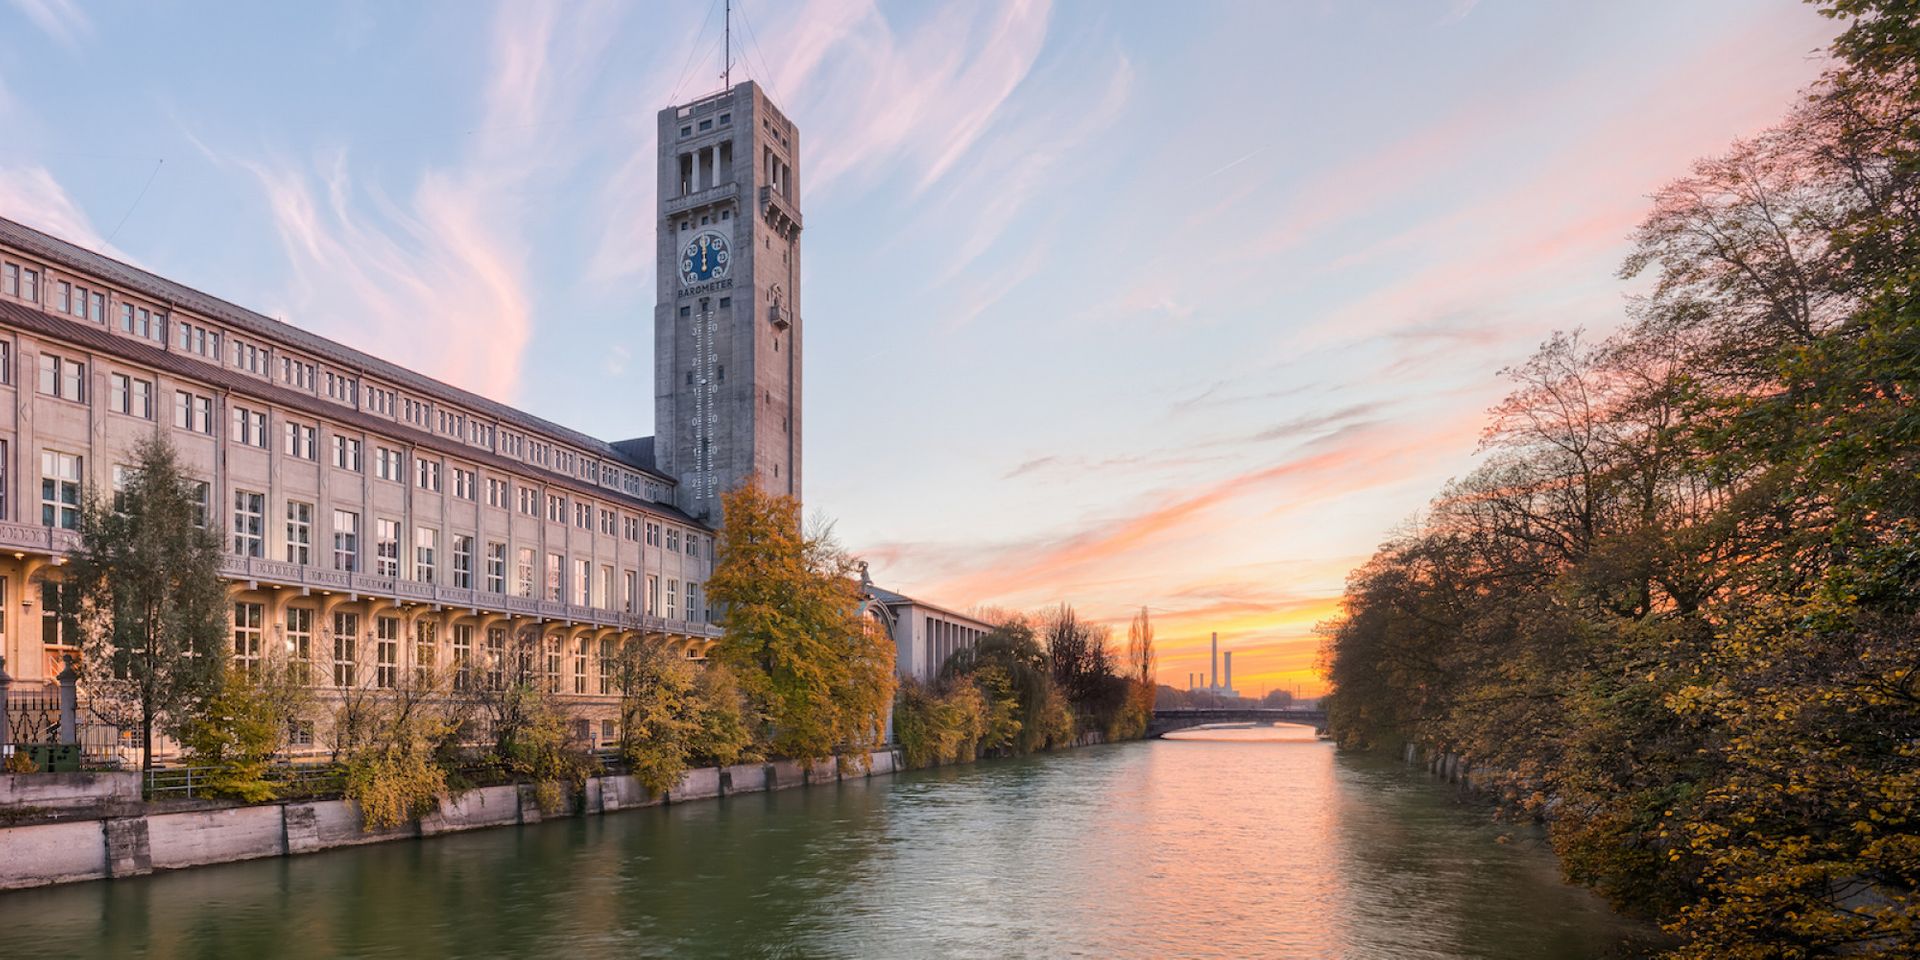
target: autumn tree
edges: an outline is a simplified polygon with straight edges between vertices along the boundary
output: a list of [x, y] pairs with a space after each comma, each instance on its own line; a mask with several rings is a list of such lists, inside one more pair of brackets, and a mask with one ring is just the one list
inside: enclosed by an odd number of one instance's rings
[[803, 531], [796, 499], [768, 494], [749, 484], [723, 497], [725, 520], [708, 592], [721, 613], [724, 636], [710, 656], [731, 669], [764, 721], [759, 736], [772, 752], [795, 759], [824, 759], [845, 748], [847, 760], [863, 761], [868, 751], [881, 745], [886, 708], [893, 694], [893, 649], [891, 641], [861, 614], [857, 564], [822, 523]]

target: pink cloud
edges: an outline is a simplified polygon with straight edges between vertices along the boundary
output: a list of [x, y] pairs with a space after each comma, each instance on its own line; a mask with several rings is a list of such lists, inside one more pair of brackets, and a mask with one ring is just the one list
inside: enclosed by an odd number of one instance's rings
[[423, 170], [410, 197], [402, 203], [355, 183], [346, 152], [336, 152], [316, 163], [242, 161], [264, 191], [293, 274], [286, 307], [301, 322], [468, 389], [510, 402], [518, 392], [521, 357], [532, 333], [528, 224], [534, 212], [523, 199], [532, 184], [562, 174], [569, 160], [552, 138], [529, 129], [579, 111], [571, 107], [591, 91], [592, 65], [605, 56], [611, 7], [507, 4], [494, 23], [489, 72], [471, 150], [455, 164]]

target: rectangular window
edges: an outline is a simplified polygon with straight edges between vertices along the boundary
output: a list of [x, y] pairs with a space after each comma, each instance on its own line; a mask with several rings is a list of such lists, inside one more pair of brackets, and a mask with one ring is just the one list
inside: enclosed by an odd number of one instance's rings
[[705, 620], [705, 614], [700, 602], [700, 588], [698, 583], [690, 581], [686, 584], [686, 612], [688, 621], [701, 622]]
[[486, 479], [487, 497], [487, 504], [492, 507], [505, 509], [508, 505], [508, 484], [506, 480], [492, 477]]
[[189, 492], [193, 499], [194, 517], [194, 525], [202, 529], [208, 528], [211, 514], [211, 484], [207, 481], [189, 481]]
[[237, 406], [232, 409], [232, 433], [230, 439], [235, 442], [264, 449], [268, 446], [267, 425], [267, 414], [263, 411], [256, 411]]
[[424, 690], [430, 688], [433, 682], [438, 665], [437, 648], [437, 624], [430, 619], [422, 618], [414, 621], [415, 647], [413, 664], [416, 689]]
[[39, 392], [45, 395], [76, 402], [85, 402], [85, 363], [69, 360], [50, 354], [42, 353], [39, 359]]
[[358, 472], [362, 469], [362, 445], [359, 439], [335, 435], [332, 438], [332, 465], [337, 468]]
[[356, 646], [359, 633], [359, 614], [350, 612], [335, 612], [333, 624], [332, 660], [334, 686], [341, 688], [350, 688], [356, 685], [357, 651]]
[[527, 547], [520, 547], [517, 552], [517, 563], [516, 574], [518, 585], [518, 594], [524, 598], [532, 598], [534, 594], [535, 571], [534, 566], [534, 549]]
[[646, 580], [645, 613], [650, 616], [658, 616], [660, 608], [659, 579], [658, 575], [647, 575]]
[[590, 560], [581, 559], [575, 561], [573, 593], [575, 604], [583, 607], [591, 605], [591, 594], [590, 587], [592, 579], [592, 564]]
[[436, 553], [438, 537], [438, 530], [426, 528], [416, 528], [416, 547], [414, 580], [424, 583], [434, 583], [436, 575]]
[[110, 408], [115, 412], [145, 419], [152, 419], [153, 411], [152, 406], [153, 382], [117, 373], [110, 376]]
[[42, 451], [42, 522], [44, 526], [77, 529], [81, 505], [82, 457], [51, 451]]
[[461, 589], [472, 589], [472, 556], [473, 540], [472, 536], [456, 535], [451, 540], [453, 570], [452, 571], [452, 586]]
[[555, 523], [565, 523], [564, 498], [558, 495], [548, 494], [547, 499], [547, 520]]
[[475, 472], [454, 466], [451, 470], [453, 481], [453, 495], [457, 498], [471, 501], [475, 499], [476, 495], [477, 478]]
[[350, 573], [359, 570], [358, 556], [359, 514], [336, 509], [333, 513], [333, 564], [335, 569]]
[[679, 552], [680, 544], [680, 532], [678, 528], [668, 528], [666, 531], [666, 542], [665, 549], [669, 552]]
[[573, 693], [583, 695], [587, 692], [587, 684], [589, 639], [585, 637], [575, 638], [573, 653]]
[[679, 580], [670, 578], [666, 582], [665, 607], [665, 618], [670, 620], [677, 619], [677, 612], [676, 605]]
[[[614, 670], [617, 662], [614, 650], [614, 642], [609, 639], [601, 639], [598, 648], [598, 684], [597, 691], [601, 696], [611, 695], [614, 691]], [[611, 739], [610, 731], [603, 730], [604, 739]]]
[[313, 652], [313, 621], [315, 612], [312, 608], [291, 606], [286, 609], [286, 642], [289, 661], [290, 680], [297, 685], [306, 686], [313, 684], [312, 664]]
[[429, 461], [416, 457], [417, 486], [422, 489], [437, 492], [441, 490], [441, 464], [436, 461]]
[[591, 530], [594, 511], [590, 504], [575, 503], [574, 520], [576, 526], [582, 529]]
[[600, 533], [610, 536], [615, 535], [616, 529], [615, 514], [613, 511], [603, 509], [599, 511], [601, 529]]
[[233, 632], [234, 654], [237, 666], [250, 676], [259, 677], [262, 660], [264, 606], [258, 603], [236, 602], [234, 606], [234, 628]]
[[622, 608], [625, 612], [632, 613], [638, 612], [635, 608], [635, 587], [636, 575], [634, 571], [629, 570], [623, 572]]
[[600, 607], [611, 610], [613, 606], [615, 576], [614, 569], [611, 565], [601, 565], [600, 590], [598, 601]]
[[474, 628], [468, 624], [456, 624], [451, 629], [451, 643], [453, 674], [453, 689], [459, 693], [471, 689], [471, 675], [473, 660], [473, 653], [472, 649]]
[[64, 631], [65, 600], [70, 597], [58, 581], [42, 581], [41, 590], [41, 639], [43, 646], [62, 647], [70, 645]]
[[287, 562], [302, 565], [310, 564], [313, 509], [313, 504], [296, 501], [287, 501], [286, 558]]
[[563, 589], [564, 557], [557, 553], [549, 553], [547, 561], [545, 599], [550, 602], [564, 602], [565, 597]]
[[263, 557], [264, 535], [264, 494], [246, 491], [236, 490], [234, 500], [233, 552], [246, 557]]
[[315, 460], [317, 455], [316, 442], [317, 429], [313, 426], [289, 422], [284, 425], [284, 451], [286, 455], [306, 460]]
[[496, 691], [503, 688], [503, 681], [506, 629], [502, 627], [490, 627], [487, 632], [485, 669], [487, 689]]
[[375, 618], [376, 662], [375, 685], [383, 690], [397, 687], [400, 622], [397, 617], [380, 616]]
[[377, 521], [376, 538], [376, 560], [374, 572], [376, 576], [387, 578], [397, 578], [399, 574], [399, 556], [400, 522], [380, 517]]
[[11, 385], [13, 381], [12, 373], [13, 365], [12, 359], [13, 345], [11, 340], [0, 339], [0, 385]]
[[500, 594], [505, 592], [506, 563], [506, 544], [501, 542], [488, 542], [486, 556], [485, 587], [488, 592]]
[[22, 299], [38, 304], [40, 297], [40, 273], [32, 268], [26, 268], [22, 270], [20, 295]]
[[376, 448], [376, 476], [380, 479], [398, 482], [402, 481], [402, 456], [401, 451], [381, 446]]
[[210, 397], [198, 396], [186, 391], [176, 391], [175, 398], [173, 423], [176, 428], [207, 434], [212, 434], [212, 401]]

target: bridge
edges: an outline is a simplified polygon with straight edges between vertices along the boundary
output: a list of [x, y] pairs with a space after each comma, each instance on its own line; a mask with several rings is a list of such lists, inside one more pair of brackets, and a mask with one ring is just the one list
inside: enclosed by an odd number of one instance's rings
[[1147, 731], [1148, 738], [1156, 738], [1173, 731], [1211, 724], [1257, 724], [1261, 725], [1290, 724], [1309, 726], [1324, 733], [1327, 723], [1325, 711], [1317, 707], [1201, 707], [1158, 709], [1154, 712]]

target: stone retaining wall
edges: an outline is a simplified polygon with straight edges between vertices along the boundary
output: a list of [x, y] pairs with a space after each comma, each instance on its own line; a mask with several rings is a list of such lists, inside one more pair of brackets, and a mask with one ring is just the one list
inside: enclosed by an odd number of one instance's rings
[[[530, 784], [475, 788], [442, 804], [441, 808], [418, 822], [372, 832], [364, 829], [357, 807], [349, 801], [332, 800], [161, 812], [0, 828], [0, 890], [149, 874], [155, 871], [274, 856], [308, 853], [340, 847], [544, 820]], [[585, 815], [735, 794], [835, 782], [841, 779], [832, 763], [807, 767], [792, 761], [690, 770], [665, 796], [653, 796], [631, 776], [592, 778], [574, 800], [576, 812]], [[872, 755], [869, 776], [891, 773], [900, 767], [893, 751]], [[133, 785], [137, 802], [138, 774], [131, 774]]]

